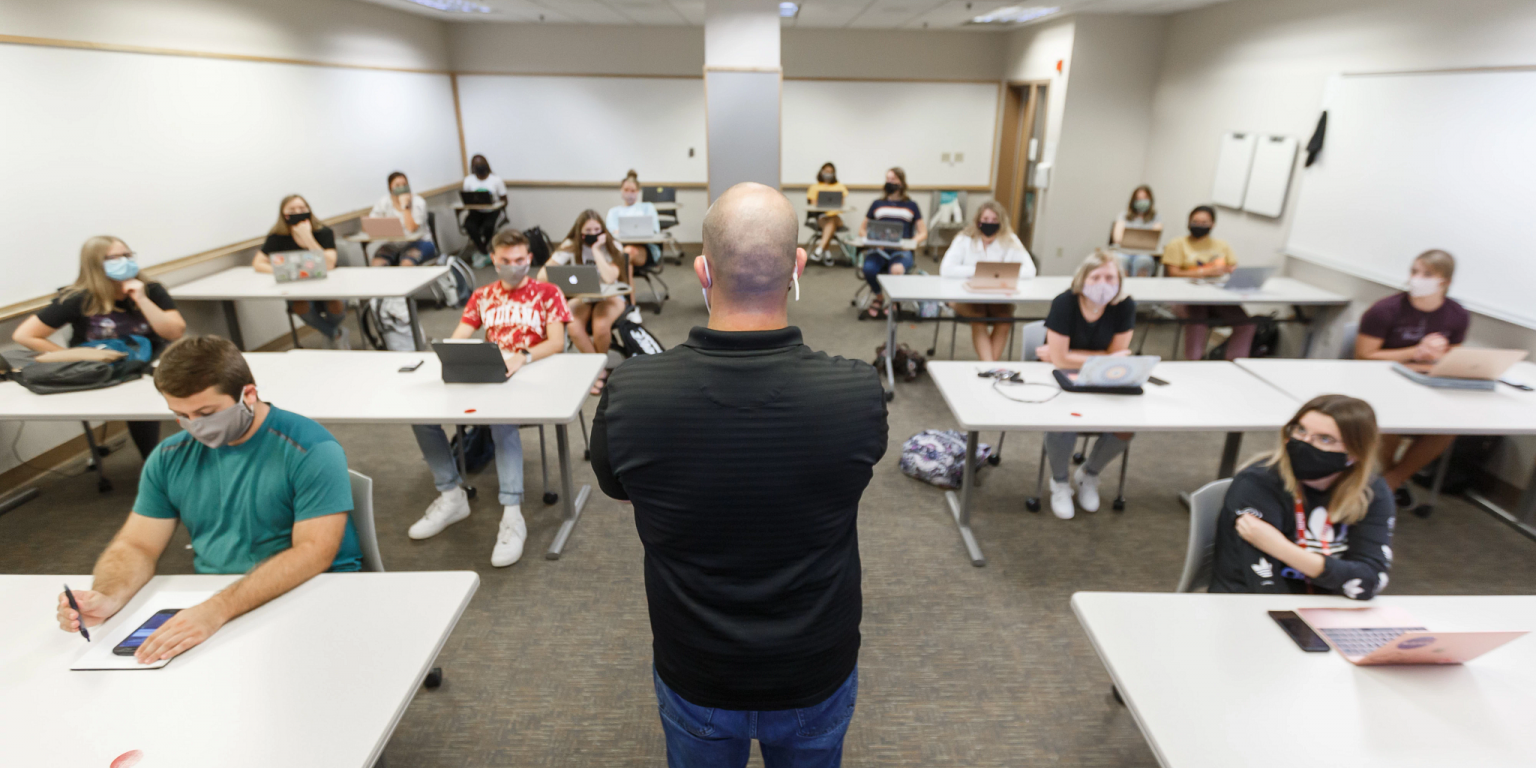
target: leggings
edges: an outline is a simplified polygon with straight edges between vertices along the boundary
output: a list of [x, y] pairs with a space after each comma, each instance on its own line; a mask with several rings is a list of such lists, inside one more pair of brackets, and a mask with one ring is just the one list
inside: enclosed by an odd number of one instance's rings
[[142, 458], [147, 458], [160, 441], [160, 433], [161, 427], [159, 421], [129, 421], [127, 427], [131, 438]]
[[501, 211], [469, 211], [465, 214], [464, 228], [470, 239], [481, 253], [490, 254], [490, 248], [489, 244], [496, 231], [495, 227], [500, 215]]
[[[1048, 432], [1045, 436], [1045, 446], [1051, 469], [1052, 478], [1057, 482], [1066, 482], [1069, 476], [1074, 445], [1078, 434], [1070, 432]], [[1097, 476], [1111, 461], [1122, 453], [1128, 445], [1128, 441], [1123, 440], [1111, 433], [1103, 433], [1096, 440], [1084, 466], [1087, 474]]]

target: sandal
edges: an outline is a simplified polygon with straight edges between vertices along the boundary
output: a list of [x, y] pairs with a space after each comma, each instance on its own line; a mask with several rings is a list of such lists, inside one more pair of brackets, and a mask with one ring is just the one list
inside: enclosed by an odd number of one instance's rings
[[600, 374], [588, 393], [593, 396], [600, 396], [606, 384], [606, 379], [609, 373], [606, 368]]
[[875, 296], [871, 301], [867, 309], [866, 314], [867, 319], [880, 319], [884, 317], [884, 309], [883, 298], [879, 296]]

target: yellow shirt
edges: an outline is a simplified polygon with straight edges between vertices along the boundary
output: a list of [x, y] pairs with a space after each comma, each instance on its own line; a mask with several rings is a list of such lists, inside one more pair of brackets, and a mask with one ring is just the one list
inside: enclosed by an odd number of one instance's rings
[[1162, 264], [1167, 267], [1196, 268], [1208, 265], [1219, 258], [1224, 260], [1227, 266], [1236, 266], [1237, 262], [1231, 248], [1225, 241], [1210, 237], [1203, 238], [1199, 243], [1192, 243], [1188, 235], [1172, 240], [1164, 246]]
[[840, 182], [832, 184], [824, 184], [817, 182], [808, 187], [807, 198], [808, 204], [814, 206], [817, 200], [818, 194], [823, 191], [832, 192], [841, 192], [843, 195], [845, 206], [848, 201], [849, 190], [846, 185]]

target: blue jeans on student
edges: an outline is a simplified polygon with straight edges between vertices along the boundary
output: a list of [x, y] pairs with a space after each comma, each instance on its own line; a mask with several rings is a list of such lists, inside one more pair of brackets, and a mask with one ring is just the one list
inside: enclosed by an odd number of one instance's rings
[[[503, 506], [521, 504], [523, 493], [523, 455], [518, 425], [495, 424], [490, 426], [494, 444], [499, 485], [499, 501]], [[424, 425], [413, 425], [412, 429], [433, 476], [435, 488], [441, 492], [453, 490], [463, 483], [448, 437], [440, 424]]]
[[341, 314], [333, 314], [327, 309], [328, 301], [311, 301], [309, 311], [301, 316], [306, 325], [314, 328], [325, 336], [333, 339], [337, 337], [345, 320], [345, 305]]
[[759, 742], [765, 768], [838, 768], [841, 764], [843, 741], [854, 711], [858, 684], [857, 668], [835, 692], [822, 702], [806, 708], [764, 711], [740, 711], [697, 706], [685, 700], [666, 685], [653, 669], [654, 684], [667, 745], [668, 768], [740, 768], [747, 765], [753, 738]]
[[388, 262], [389, 266], [413, 266], [431, 262], [436, 258], [437, 253], [434, 243], [428, 240], [422, 240], [414, 242], [388, 243], [381, 245], [375, 253], [374, 258], [382, 259]]
[[880, 247], [866, 252], [863, 264], [864, 276], [871, 289], [878, 296], [881, 291], [878, 281], [878, 275], [889, 272], [892, 264], [902, 264], [906, 273], [910, 274], [914, 265], [914, 255], [912, 251], [902, 250], [887, 250]]
[[1151, 254], [1139, 252], [1114, 252], [1128, 276], [1137, 277], [1152, 276], [1156, 267], [1156, 261]]

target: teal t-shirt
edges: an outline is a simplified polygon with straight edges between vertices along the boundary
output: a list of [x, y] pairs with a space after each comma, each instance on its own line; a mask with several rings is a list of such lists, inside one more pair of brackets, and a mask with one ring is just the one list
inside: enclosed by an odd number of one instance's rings
[[[133, 512], [151, 518], [179, 518], [191, 533], [197, 573], [245, 574], [265, 559], [292, 547], [292, 530], [295, 522], [353, 510], [346, 455], [335, 438], [315, 421], [272, 406], [255, 436], [241, 445], [210, 450], [183, 431], [163, 441], [146, 460]], [[329, 571], [360, 571], [361, 552], [351, 520]]]

